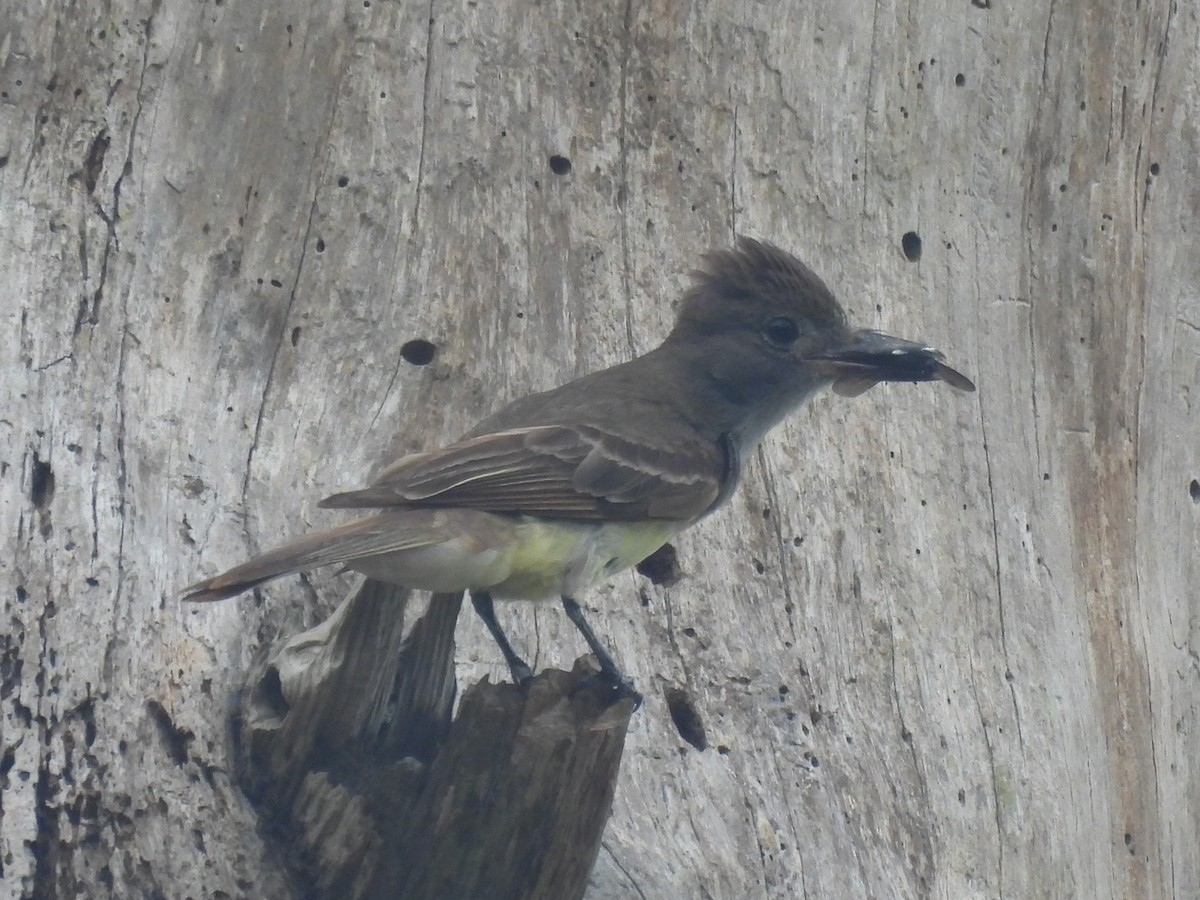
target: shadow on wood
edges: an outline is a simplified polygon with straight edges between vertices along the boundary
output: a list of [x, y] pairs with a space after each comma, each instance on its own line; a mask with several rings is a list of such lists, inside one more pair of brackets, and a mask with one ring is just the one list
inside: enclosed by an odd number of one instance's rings
[[633, 701], [614, 702], [611, 687], [593, 680], [589, 657], [576, 663], [573, 673], [547, 669], [524, 687], [481, 681], [466, 690], [454, 719], [454, 630], [462, 595], [436, 595], [414, 616], [409, 591], [369, 580], [325, 622], [277, 647], [251, 674], [236, 731], [241, 784], [277, 835], [312, 896], [346, 898], [542, 898], [556, 900], [583, 896], [609, 813]]

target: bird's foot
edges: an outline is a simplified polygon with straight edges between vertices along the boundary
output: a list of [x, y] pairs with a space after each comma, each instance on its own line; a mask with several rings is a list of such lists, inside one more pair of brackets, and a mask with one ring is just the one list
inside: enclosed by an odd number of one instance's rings
[[510, 670], [514, 683], [519, 687], [526, 688], [533, 677], [533, 673], [529, 665], [518, 657], [509, 662]]
[[606, 670], [602, 669], [584, 677], [580, 680], [579, 689], [585, 689], [593, 685], [602, 688], [610, 693], [610, 701], [614, 703], [627, 699], [632, 699], [635, 711], [643, 705], [643, 696], [636, 688], [632, 679], [626, 677], [617, 670]]

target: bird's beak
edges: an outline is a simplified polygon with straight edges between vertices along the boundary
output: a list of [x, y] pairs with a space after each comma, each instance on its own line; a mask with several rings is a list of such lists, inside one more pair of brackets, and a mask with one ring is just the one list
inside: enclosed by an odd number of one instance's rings
[[849, 339], [809, 355], [806, 360], [815, 368], [832, 376], [834, 391], [845, 396], [857, 396], [882, 381], [922, 381], [943, 380], [956, 389], [969, 392], [975, 390], [974, 384], [962, 374], [943, 363], [944, 355], [936, 349], [921, 343], [912, 342], [874, 331], [862, 330], [852, 334]]

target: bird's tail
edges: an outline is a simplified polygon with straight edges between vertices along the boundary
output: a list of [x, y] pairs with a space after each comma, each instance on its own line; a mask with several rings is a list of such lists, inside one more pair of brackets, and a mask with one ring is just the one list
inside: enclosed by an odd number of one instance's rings
[[216, 601], [232, 597], [274, 578], [331, 564], [348, 562], [360, 558], [436, 544], [446, 538], [432, 510], [411, 510], [404, 513], [386, 513], [359, 519], [342, 526], [301, 536], [229, 570], [183, 589], [178, 596], [181, 601]]

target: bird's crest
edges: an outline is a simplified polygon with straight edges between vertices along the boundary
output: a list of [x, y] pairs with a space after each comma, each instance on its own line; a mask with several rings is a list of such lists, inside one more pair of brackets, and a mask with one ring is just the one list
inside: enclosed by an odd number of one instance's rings
[[702, 267], [692, 272], [693, 284], [684, 297], [679, 312], [680, 319], [705, 320], [715, 300], [727, 308], [731, 300], [773, 307], [790, 307], [817, 324], [833, 326], [845, 325], [845, 313], [833, 294], [819, 277], [798, 259], [778, 247], [740, 235], [734, 248], [712, 250], [703, 257]]

